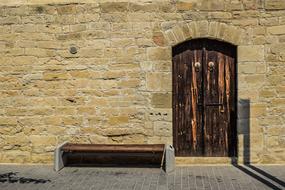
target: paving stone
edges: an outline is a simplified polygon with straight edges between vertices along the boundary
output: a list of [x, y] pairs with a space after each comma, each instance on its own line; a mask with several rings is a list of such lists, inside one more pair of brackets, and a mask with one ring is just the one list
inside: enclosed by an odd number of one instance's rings
[[35, 190], [39, 189], [54, 190], [63, 190], [67, 189], [74, 190], [88, 189], [93, 190], [137, 190], [141, 190], [145, 189], [150, 190], [165, 190], [204, 189], [236, 190], [237, 189], [285, 189], [285, 165], [263, 166], [246, 166], [242, 165], [236, 166], [196, 166], [178, 167], [174, 172], [167, 174], [158, 168], [111, 168], [85, 167], [81, 168], [67, 167], [57, 173], [53, 171], [51, 166], [30, 166], [0, 165], [0, 190], [12, 190], [16, 189], [25, 190]]

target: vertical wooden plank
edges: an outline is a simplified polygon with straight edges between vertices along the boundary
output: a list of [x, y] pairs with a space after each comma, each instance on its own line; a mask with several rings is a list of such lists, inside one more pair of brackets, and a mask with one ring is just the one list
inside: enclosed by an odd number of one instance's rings
[[225, 56], [226, 63], [225, 66], [225, 81], [226, 87], [225, 91], [226, 95], [226, 111], [224, 116], [226, 121], [226, 129], [225, 133], [226, 135], [225, 139], [226, 141], [225, 146], [226, 144], [227, 153], [229, 150], [229, 134], [231, 133], [230, 128], [230, 99], [232, 94], [231, 91], [231, 81], [230, 66], [229, 57], [227, 56]]
[[186, 146], [185, 137], [184, 133], [186, 125], [186, 115], [185, 111], [186, 105], [186, 100], [187, 94], [185, 94], [185, 93], [187, 89], [186, 83], [187, 75], [187, 64], [186, 53], [186, 49], [185, 51], [181, 53], [181, 62], [180, 66], [181, 78], [181, 92], [179, 92], [181, 95], [181, 111], [180, 109], [181, 117], [181, 122], [179, 138], [181, 139], [180, 142], [181, 147], [180, 148], [183, 156], [187, 154], [187, 148], [184, 146]]
[[[192, 138], [192, 155], [201, 156], [202, 154], [202, 124], [202, 114], [199, 106], [200, 102], [199, 96], [201, 96], [201, 92], [202, 70], [202, 52], [201, 47], [198, 46], [197, 49], [193, 50], [193, 55], [191, 63], [192, 63], [192, 69], [191, 67], [192, 72], [192, 76], [190, 77], [191, 81], [191, 98], [192, 116], [191, 120]], [[195, 63], [200, 63], [200, 68], [196, 70], [195, 67]]]
[[192, 154], [197, 154], [199, 144], [198, 143], [198, 126], [197, 105], [197, 91], [198, 93], [197, 84], [197, 74], [195, 70], [195, 63], [198, 62], [199, 62], [199, 54], [198, 50], [193, 50], [193, 55], [192, 59], [191, 64], [192, 75], [190, 79], [191, 81], [191, 94], [190, 92], [191, 98], [191, 107], [192, 113], [191, 123], [192, 141]]
[[[225, 63], [224, 56], [221, 52], [217, 52], [218, 70], [218, 103], [222, 105], [220, 106], [219, 106], [217, 111], [219, 120], [217, 127], [223, 129], [225, 124], [225, 120], [224, 113], [225, 109], [226, 109], [224, 104], [225, 102]], [[226, 137], [223, 139], [221, 139], [219, 144], [222, 144], [219, 146], [227, 147], [226, 143], [223, 141], [226, 141]], [[222, 156], [225, 156], [225, 154], [227, 151], [224, 147]], [[215, 143], [216, 142], [220, 139], [217, 139], [219, 138], [215, 139]], [[223, 136], [225, 135], [220, 134]], [[217, 150], [216, 151], [217, 153]]]
[[178, 60], [177, 59], [177, 55], [173, 55], [172, 60], [172, 90], [173, 88], [172, 96], [172, 100], [173, 116], [172, 115], [173, 123], [173, 145], [176, 152], [177, 142], [177, 124], [178, 126], [177, 119], [178, 119], [177, 116], [177, 92], [176, 94], [178, 86], [177, 83], [177, 64]]
[[179, 78], [178, 87], [178, 116], [179, 114], [178, 121], [178, 152], [182, 155], [184, 154], [183, 145], [183, 140], [181, 137], [181, 130], [182, 132], [184, 122], [183, 117], [184, 112], [183, 111], [183, 99], [184, 93], [180, 93], [184, 91], [183, 70], [183, 65], [182, 54], [179, 54], [178, 74], [178, 80]]
[[191, 87], [192, 89], [191, 80], [192, 82], [191, 77], [192, 73], [190, 55], [191, 57], [191, 50], [189, 50], [189, 46], [185, 52], [185, 58], [186, 62], [185, 66], [186, 71], [185, 80], [185, 93], [184, 91], [185, 97], [185, 111], [184, 109], [185, 115], [185, 124], [183, 132], [183, 134], [185, 138], [185, 147], [184, 145], [186, 156], [190, 154], [191, 152], [191, 140], [192, 142], [191, 135], [192, 131], [190, 130], [191, 128], [191, 116], [192, 110], [191, 105]]

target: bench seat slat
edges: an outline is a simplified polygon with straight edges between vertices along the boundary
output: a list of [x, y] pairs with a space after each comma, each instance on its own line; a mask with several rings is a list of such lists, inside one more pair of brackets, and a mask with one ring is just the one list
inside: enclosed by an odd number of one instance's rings
[[99, 144], [74, 144], [68, 143], [61, 148], [65, 152], [88, 152], [107, 153], [118, 153], [116, 152], [125, 153], [160, 153], [164, 151], [164, 144], [153, 144], [149, 145], [145, 144]]

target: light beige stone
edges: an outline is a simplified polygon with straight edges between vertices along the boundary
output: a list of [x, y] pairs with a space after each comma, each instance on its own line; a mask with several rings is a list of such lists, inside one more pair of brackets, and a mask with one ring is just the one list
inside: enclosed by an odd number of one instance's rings
[[223, 165], [228, 164], [230, 165], [232, 162], [232, 158], [224, 157], [175, 157], [175, 164], [178, 166], [182, 167], [182, 166], [197, 165], [219, 165], [219, 164]]
[[156, 108], [171, 108], [172, 106], [172, 95], [169, 93], [156, 93], [152, 95], [152, 99], [151, 101], [152, 105]]
[[18, 65], [32, 65], [37, 63], [38, 61], [38, 59], [36, 57], [32, 56], [19, 56], [17, 57], [16, 57], [13, 59], [13, 63], [11, 64]]
[[71, 78], [69, 77], [71, 76], [67, 73], [59, 73], [51, 72], [47, 72], [43, 74], [43, 79], [48, 81], [55, 80], [63, 80]]
[[23, 163], [21, 164], [29, 162], [31, 154], [29, 151], [10, 150], [9, 151], [5, 151], [5, 152], [2, 156], [2, 162], [5, 163]]
[[147, 73], [146, 78], [146, 86], [148, 90], [153, 91], [170, 91], [171, 89], [171, 77], [170, 73], [156, 72], [154, 73]]
[[270, 34], [276, 35], [280, 35], [285, 34], [285, 25], [280, 25], [282, 26], [275, 26], [269, 27], [267, 28], [267, 32]]
[[245, 46], [238, 46], [238, 60], [239, 62], [246, 61], [264, 61], [264, 46], [262, 45], [249, 45]]
[[178, 2], [176, 5], [177, 10], [179, 11], [183, 11], [192, 10], [195, 5], [195, 3], [191, 2]]
[[113, 117], [110, 117], [109, 120], [109, 124], [112, 125], [118, 125], [128, 123], [129, 118], [127, 117], [129, 116], [117, 116]]
[[161, 136], [171, 136], [172, 128], [172, 124], [168, 122], [160, 121], [155, 121], [154, 124], [154, 135]]
[[266, 0], [265, 3], [265, 9], [272, 10], [284, 9], [285, 7], [285, 2], [282, 0]]
[[174, 34], [175, 38], [178, 42], [182, 42], [187, 39], [187, 36], [185, 36], [182, 28], [178, 25], [179, 26], [175, 26], [172, 30], [173, 34]]
[[161, 60], [169, 60], [171, 57], [171, 53], [170, 48], [147, 48], [148, 59], [152, 61]]
[[128, 3], [126, 2], [105, 2], [100, 4], [101, 10], [104, 13], [108, 13], [119, 12], [123, 12], [128, 10]]
[[39, 135], [31, 135], [29, 138], [29, 139], [32, 144], [32, 145], [36, 146], [43, 145], [55, 145], [57, 141], [55, 136], [51, 136]]
[[258, 117], [266, 114], [267, 108], [266, 110], [266, 105], [262, 104], [254, 104], [256, 105], [252, 105], [250, 111], [250, 117]]

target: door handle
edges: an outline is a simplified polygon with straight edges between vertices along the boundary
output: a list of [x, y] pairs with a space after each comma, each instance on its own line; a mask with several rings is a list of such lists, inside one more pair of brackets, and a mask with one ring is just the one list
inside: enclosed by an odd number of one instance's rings
[[195, 71], [198, 72], [199, 72], [201, 66], [200, 62], [195, 62], [194, 67], [195, 67]]

